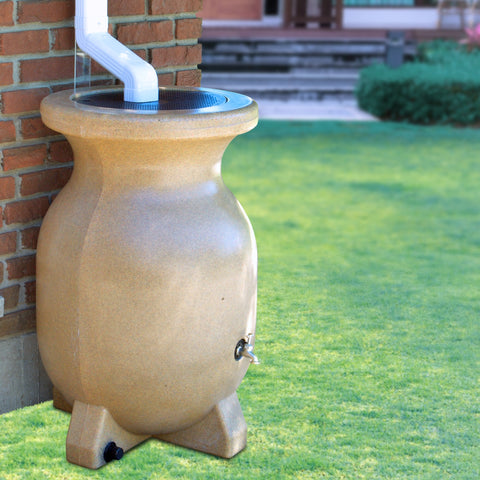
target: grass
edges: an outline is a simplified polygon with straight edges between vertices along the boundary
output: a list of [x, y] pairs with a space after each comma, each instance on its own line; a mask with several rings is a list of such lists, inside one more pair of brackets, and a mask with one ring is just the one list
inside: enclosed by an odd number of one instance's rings
[[480, 133], [476, 130], [375, 123], [369, 124], [264, 122], [252, 133], [236, 140], [225, 155], [224, 178], [246, 209], [255, 228], [259, 250], [259, 308], [256, 352], [263, 363], [250, 369], [238, 392], [249, 427], [248, 448], [229, 462], [152, 440], [127, 454], [123, 460], [93, 473], [67, 463], [64, 458], [69, 415], [53, 410], [50, 402], [0, 416], [0, 480], [152, 479], [223, 479], [254, 480], [367, 479], [478, 480], [480, 476], [480, 330], [478, 325], [480, 313]]

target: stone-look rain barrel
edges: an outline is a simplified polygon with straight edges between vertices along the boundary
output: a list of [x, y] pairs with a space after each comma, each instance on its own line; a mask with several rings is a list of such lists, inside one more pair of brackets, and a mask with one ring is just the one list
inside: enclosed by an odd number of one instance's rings
[[160, 103], [135, 105], [122, 102], [122, 89], [102, 89], [57, 92], [42, 101], [41, 115], [46, 126], [65, 135], [74, 150], [74, 170], [71, 178], [50, 207], [41, 228], [37, 257], [37, 325], [41, 357], [55, 388], [54, 405], [72, 413], [66, 448], [68, 461], [90, 468], [98, 468], [151, 436], [229, 459], [246, 446], [246, 425], [235, 391], [256, 356], [252, 353], [256, 316], [257, 254], [252, 226], [240, 205], [221, 178], [221, 157], [233, 138], [254, 128], [258, 118], [257, 104], [246, 96], [216, 90], [188, 88], [160, 89]]

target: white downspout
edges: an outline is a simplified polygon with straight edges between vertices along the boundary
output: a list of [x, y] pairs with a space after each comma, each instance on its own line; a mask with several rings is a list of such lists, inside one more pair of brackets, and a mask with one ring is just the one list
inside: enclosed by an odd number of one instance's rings
[[75, 28], [76, 40], [80, 48], [125, 84], [124, 100], [131, 102], [150, 102], [158, 100], [158, 79], [155, 69], [110, 35], [108, 29], [107, 0], [76, 0]]

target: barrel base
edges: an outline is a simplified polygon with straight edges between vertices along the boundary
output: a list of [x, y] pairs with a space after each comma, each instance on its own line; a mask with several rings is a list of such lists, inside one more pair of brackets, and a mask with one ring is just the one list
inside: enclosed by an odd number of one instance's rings
[[[117, 424], [105, 408], [76, 401], [74, 403], [73, 409], [57, 389], [54, 389], [54, 407], [72, 414], [66, 445], [66, 454], [68, 462], [92, 469], [98, 469], [107, 463], [104, 454], [106, 447], [113, 442], [125, 452], [147, 440], [151, 436], [135, 435], [125, 430]], [[219, 402], [203, 420], [185, 430], [168, 434], [154, 435], [156, 439], [223, 458], [231, 458], [246, 447], [247, 427], [237, 395], [233, 394]]]

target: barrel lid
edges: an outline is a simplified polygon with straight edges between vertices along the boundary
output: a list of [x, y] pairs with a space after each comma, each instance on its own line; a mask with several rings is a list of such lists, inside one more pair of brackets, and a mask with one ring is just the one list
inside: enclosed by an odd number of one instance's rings
[[250, 97], [232, 92], [206, 88], [184, 87], [163, 87], [159, 89], [159, 101], [142, 103], [127, 102], [123, 101], [123, 89], [119, 87], [102, 87], [58, 92], [47, 97], [42, 101], [41, 112], [43, 121], [50, 128], [66, 135], [97, 138], [102, 137], [157, 138], [192, 138], [210, 136], [225, 136], [243, 133], [254, 128], [258, 119], [258, 106]]
[[205, 89], [200, 89], [193, 91], [181, 89], [164, 89], [159, 89], [159, 100], [154, 102], [140, 102], [142, 103], [124, 101], [123, 92], [119, 90], [87, 93], [74, 95], [72, 99], [80, 105], [86, 105], [94, 107], [122, 110], [127, 113], [136, 112], [134, 113], [156, 114], [173, 110], [178, 111], [183, 111], [188, 114], [213, 112], [222, 110], [227, 102], [229, 103], [228, 108], [232, 109], [232, 102], [238, 105], [251, 103], [251, 99], [242, 95], [232, 99], [225, 94]]

